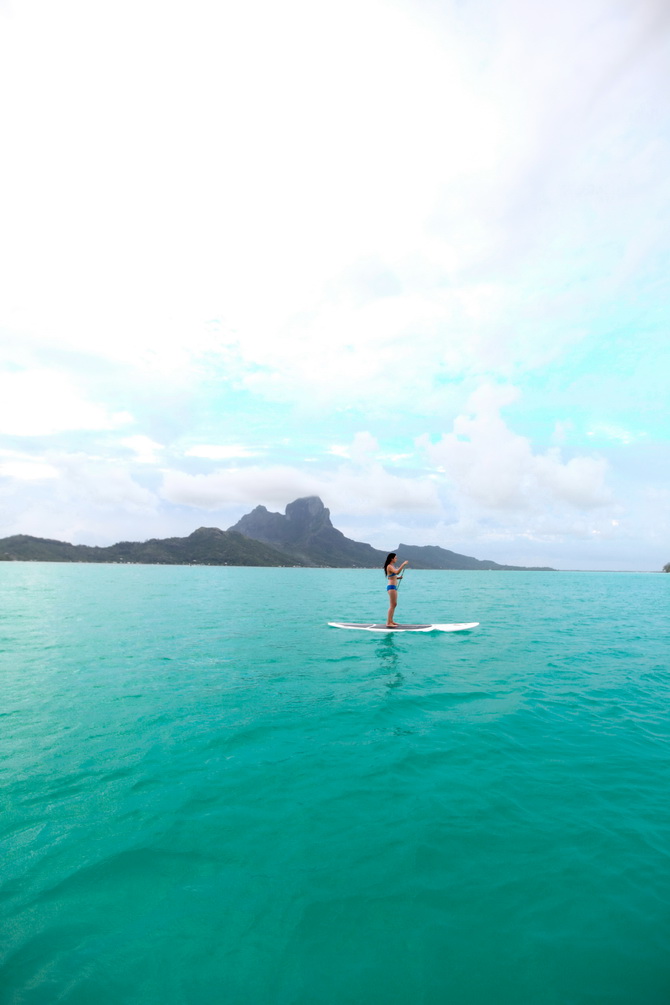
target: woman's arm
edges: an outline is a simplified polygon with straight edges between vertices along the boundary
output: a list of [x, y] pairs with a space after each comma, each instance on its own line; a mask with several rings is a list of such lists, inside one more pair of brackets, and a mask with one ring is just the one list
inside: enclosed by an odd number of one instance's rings
[[399, 575], [405, 566], [408, 565], [408, 559], [398, 566], [389, 565], [389, 570], [390, 574], [395, 576]]

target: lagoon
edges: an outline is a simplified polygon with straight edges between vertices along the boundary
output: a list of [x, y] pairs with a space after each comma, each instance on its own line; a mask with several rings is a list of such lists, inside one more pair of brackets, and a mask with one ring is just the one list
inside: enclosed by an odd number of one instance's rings
[[480, 621], [480, 628], [463, 635], [372, 635], [328, 629], [327, 620], [383, 620], [387, 595], [382, 571], [2, 563], [0, 570], [2, 841], [0, 999], [20, 1005], [182, 1005], [343, 1005], [347, 1003], [547, 1005], [667, 1005], [670, 974], [670, 763], [668, 757], [670, 577], [656, 574], [408, 572], [397, 607], [401, 621]]

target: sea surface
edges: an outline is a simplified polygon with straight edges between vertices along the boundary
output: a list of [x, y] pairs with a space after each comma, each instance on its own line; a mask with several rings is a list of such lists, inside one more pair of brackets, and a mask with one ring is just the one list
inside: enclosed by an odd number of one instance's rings
[[328, 620], [383, 620], [387, 604], [383, 571], [2, 563], [0, 567], [0, 841], [0, 1001], [5, 1005], [601, 1005], [668, 1005], [670, 994], [670, 575], [621, 573], [408, 572], [399, 593], [399, 621], [481, 622], [464, 634], [379, 635], [328, 628]]

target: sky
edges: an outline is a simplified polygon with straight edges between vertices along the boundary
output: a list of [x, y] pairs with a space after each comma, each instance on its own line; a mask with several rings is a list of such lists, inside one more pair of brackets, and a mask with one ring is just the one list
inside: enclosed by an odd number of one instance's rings
[[670, 559], [670, 338], [670, 9], [664, 0], [338, 0], [162, 1], [0, 0], [0, 537], [21, 533], [87, 544], [187, 535], [200, 526], [227, 528], [259, 503], [278, 513], [299, 496], [319, 495], [344, 534], [379, 548], [433, 544], [482, 559], [563, 569], [658, 570]]

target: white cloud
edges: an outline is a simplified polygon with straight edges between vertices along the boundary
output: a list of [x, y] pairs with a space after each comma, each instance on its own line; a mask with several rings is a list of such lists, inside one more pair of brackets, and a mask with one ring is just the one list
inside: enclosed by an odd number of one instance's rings
[[191, 475], [175, 470], [165, 470], [160, 496], [171, 502], [211, 510], [225, 509], [237, 503], [260, 504], [283, 507], [295, 498], [310, 495], [319, 495], [328, 507], [352, 514], [369, 514], [402, 510], [436, 511], [440, 508], [436, 488], [430, 479], [401, 478], [385, 470], [381, 465], [372, 462], [364, 466], [343, 464], [336, 471], [306, 473], [290, 466], [230, 468], [204, 475]]
[[379, 453], [379, 442], [372, 434], [367, 431], [363, 431], [355, 434], [351, 448], [351, 458], [354, 463], [360, 466], [364, 466], [372, 461]]
[[132, 421], [132, 416], [126, 412], [111, 413], [101, 405], [86, 400], [71, 377], [62, 372], [41, 369], [5, 372], [0, 373], [0, 432], [6, 435], [23, 436], [51, 435], [59, 432], [77, 430], [108, 430], [115, 429]]
[[201, 458], [215, 460], [226, 460], [246, 458], [258, 455], [260, 451], [239, 444], [227, 445], [203, 444], [193, 446], [185, 451], [185, 455]]
[[[456, 289], [444, 289], [444, 273], [423, 255], [409, 264], [400, 262], [395, 269], [405, 291], [362, 304], [339, 302], [326, 293], [312, 299], [312, 309], [283, 320], [278, 339], [269, 318], [256, 334], [247, 328], [234, 345], [240, 381], [255, 394], [274, 400], [316, 399], [323, 408], [352, 403], [373, 414], [414, 407], [419, 399], [429, 408], [436, 376], [452, 379], [498, 366], [511, 367], [518, 358], [537, 361], [539, 352], [504, 336], [498, 319], [511, 313], [510, 293], [477, 284], [465, 284]], [[426, 284], [425, 276], [432, 274], [432, 283]]]
[[372, 516], [387, 513], [403, 512], [436, 513], [441, 510], [437, 489], [431, 479], [426, 477], [402, 477], [389, 472], [381, 464], [373, 463], [365, 467], [344, 467], [331, 476], [323, 479], [321, 493], [324, 499], [329, 499], [328, 505], [342, 513]]
[[158, 443], [147, 436], [139, 434], [120, 440], [120, 445], [130, 450], [136, 455], [135, 458], [138, 463], [154, 464], [158, 462], [160, 454], [164, 448], [163, 444]]
[[32, 456], [24, 452], [3, 450], [0, 454], [0, 490], [3, 504], [0, 537], [15, 533], [23, 533], [91, 544], [105, 544], [128, 538], [137, 540], [145, 530], [157, 535], [161, 528], [168, 534], [173, 528], [159, 511], [160, 501], [155, 494], [138, 483], [132, 476], [127, 465], [88, 454], [49, 451], [43, 456]]
[[374, 458], [379, 456], [379, 442], [372, 434], [367, 431], [362, 431], [355, 434], [352, 443], [347, 445], [340, 444], [332, 445], [327, 452], [332, 455], [350, 460], [357, 465], [365, 465], [371, 462]]
[[445, 477], [460, 495], [485, 508], [496, 510], [515, 509], [542, 509], [548, 504], [568, 505], [583, 509], [602, 506], [612, 501], [612, 495], [606, 485], [607, 464], [602, 458], [576, 457], [564, 463], [558, 447], [553, 447], [543, 454], [535, 454], [529, 440], [513, 432], [500, 415], [500, 409], [516, 400], [518, 393], [517, 388], [483, 385], [470, 397], [468, 413], [457, 416], [453, 425], [453, 432], [445, 434], [438, 443], [432, 444], [426, 437], [420, 441], [432, 463], [445, 473]]
[[[422, 25], [375, 0], [346, 0], [334, 11], [298, 0], [278, 8], [270, 2], [253, 9], [206, 2], [190, 9], [188, 19], [153, 4], [118, 3], [113, 12], [68, 0], [56, 10], [48, 3], [24, 2], [0, 49], [0, 83], [20, 98], [4, 110], [0, 125], [14, 156], [3, 164], [6, 198], [0, 268], [7, 282], [6, 322], [56, 344], [120, 359], [178, 365], [215, 346], [219, 334], [201, 327], [209, 317], [229, 317], [243, 326], [245, 343], [264, 332], [270, 340], [322, 283], [368, 245], [404, 249], [446, 175], [469, 174], [477, 163], [490, 160], [503, 127], [491, 106], [464, 86], [457, 58], [447, 61]], [[433, 128], [438, 107], [442, 128]]]
[[[583, 152], [583, 132], [609, 143], [609, 130], [595, 131], [588, 98], [629, 54], [630, 39], [648, 30], [650, 8], [625, 4], [627, 29], [603, 2], [592, 17], [574, 2], [551, 13], [551, 31], [532, 4], [511, 2], [494, 11], [486, 33], [457, 5], [442, 4], [447, 30], [438, 36], [421, 5], [404, 10], [377, 0], [346, 0], [334, 10], [300, 0], [251, 8], [203, 1], [185, 18], [154, 3], [118, 3], [111, 12], [78, 0], [54, 5], [25, 0], [0, 44], [0, 82], [18, 94], [0, 124], [14, 156], [2, 164], [6, 195], [0, 265], [7, 287], [5, 322], [44, 342], [150, 366], [180, 368], [211, 352], [233, 362], [256, 392], [286, 399], [301, 388], [329, 398], [331, 374], [341, 395], [386, 400], [395, 381], [400, 397], [426, 393], [436, 366], [457, 373], [542, 359], [556, 347], [557, 334], [528, 336], [509, 323], [510, 309], [527, 303], [527, 290], [473, 272], [494, 253], [515, 259], [518, 219], [539, 221], [534, 198], [542, 202], [542, 232], [555, 239], [555, 195], [542, 187], [567, 165], [568, 182], [581, 186], [576, 165], [553, 138], [580, 123], [572, 149]], [[615, 111], [604, 101], [606, 123]], [[591, 48], [605, 34], [609, 45]], [[595, 163], [592, 178], [604, 178]]]
[[299, 496], [318, 494], [319, 483], [317, 479], [295, 468], [276, 466], [267, 468], [251, 467], [222, 469], [208, 474], [191, 475], [177, 470], [164, 470], [160, 495], [171, 502], [201, 509], [214, 510], [224, 509], [238, 503], [247, 503], [273, 505], [283, 505]]
[[552, 437], [553, 442], [559, 445], [565, 443], [574, 429], [574, 423], [570, 420], [564, 420], [555, 422], [554, 431]]
[[563, 462], [558, 448], [551, 448], [546, 454], [533, 456], [533, 473], [539, 486], [547, 489], [551, 497], [557, 500], [566, 502], [580, 509], [590, 509], [611, 503], [613, 499], [612, 494], [606, 484], [608, 465], [605, 459], [581, 456]]
[[608, 424], [600, 423], [592, 429], [587, 431], [587, 435], [595, 439], [602, 439], [615, 441], [623, 445], [627, 445], [646, 436], [645, 432], [634, 432], [619, 426]]
[[8, 478], [20, 482], [34, 482], [49, 481], [59, 476], [58, 470], [52, 465], [39, 458], [16, 451], [6, 450], [0, 450], [0, 477]]
[[117, 510], [143, 511], [155, 509], [158, 501], [156, 496], [137, 482], [124, 464], [114, 461], [107, 461], [84, 454], [52, 454], [50, 460], [60, 470], [64, 496], [69, 499], [76, 498], [85, 504], [93, 504], [103, 510], [111, 512]]

